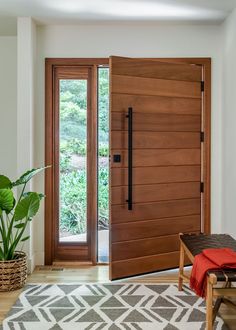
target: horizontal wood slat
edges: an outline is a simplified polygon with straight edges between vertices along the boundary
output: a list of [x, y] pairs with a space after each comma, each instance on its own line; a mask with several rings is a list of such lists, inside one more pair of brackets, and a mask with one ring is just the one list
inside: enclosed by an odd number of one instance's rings
[[174, 235], [171, 235], [159, 237], [155, 237], [130, 241], [115, 243], [112, 244], [113, 251], [112, 258], [112, 262], [115, 261], [123, 260], [141, 257], [151, 255], [167, 253], [177, 251], [179, 248], [179, 235], [178, 234]]
[[[139, 185], [133, 186], [133, 203], [152, 202], [164, 200], [169, 200], [173, 199], [175, 200], [179, 199], [196, 198], [200, 197], [200, 182], [187, 182], [185, 183], [167, 183], [161, 184], [143, 185]], [[126, 203], [126, 201], [128, 198], [128, 191], [127, 186], [120, 186], [111, 188], [111, 196], [113, 203], [113, 205]]]
[[152, 203], [134, 204], [132, 212], [127, 209], [127, 205], [123, 204], [124, 205], [112, 205], [111, 210], [112, 214], [111, 225], [118, 223], [127, 223], [140, 220], [147, 220], [180, 216], [196, 214], [200, 214], [200, 198], [196, 199], [189, 199], [166, 201]]
[[201, 98], [201, 84], [198, 82], [190, 82], [170, 80], [158, 79], [148, 78], [144, 78], [125, 76], [113, 75], [112, 86], [112, 94], [117, 93], [131, 94], [138, 95], [157, 95], [175, 97], [197, 98]]
[[132, 106], [134, 114], [137, 113], [152, 113], [156, 115], [161, 114], [171, 114], [194, 115], [201, 115], [201, 100], [199, 99], [188, 98], [172, 97], [156, 96], [152, 96], [123, 94], [111, 94], [111, 112], [127, 112], [128, 107]]
[[[175, 165], [200, 165], [200, 149], [151, 149], [147, 150], [143, 149], [137, 149], [133, 151], [133, 161], [134, 167], [147, 166], [154, 166]], [[112, 163], [111, 166], [114, 167], [127, 167], [128, 163], [128, 154], [127, 150], [112, 150], [111, 153], [112, 158], [114, 154], [121, 154], [121, 163]]]
[[[134, 113], [133, 120], [133, 131], [144, 131], [167, 132], [174, 131], [185, 132], [199, 132], [201, 129], [201, 119], [200, 115], [183, 115], [167, 114], [141, 113], [135, 112], [135, 108], [133, 108]], [[125, 112], [112, 112], [111, 117], [111, 131], [118, 130], [128, 130], [128, 123]]]
[[144, 64], [144, 60], [136, 58], [134, 59], [130, 59], [118, 57], [112, 57], [113, 65], [113, 69], [112, 74], [119, 75], [129, 75], [133, 76], [153, 78], [166, 79], [180, 80], [191, 81], [201, 81], [202, 77], [202, 70], [201, 66], [195, 65], [190, 66], [189, 64], [169, 63], [148, 59], [145, 60], [145, 66]]
[[[110, 178], [111, 192], [110, 196], [111, 260], [110, 270], [112, 279], [135, 275], [178, 266], [179, 255], [178, 232], [199, 233], [201, 229], [202, 199], [200, 188], [202, 169], [201, 163], [203, 153], [201, 139], [202, 122], [203, 110], [203, 103], [201, 87], [203, 78], [203, 67], [187, 61], [181, 64], [175, 61], [148, 59], [131, 59], [111, 57], [111, 66], [110, 102], [111, 108], [110, 121], [111, 125], [110, 144]], [[132, 117], [132, 149], [128, 159], [128, 122]], [[130, 106], [133, 110], [133, 115], [126, 118]], [[132, 171], [128, 187], [128, 166]], [[133, 206], [127, 203], [128, 197]]]
[[55, 260], [60, 260], [75, 261], [77, 257], [77, 260], [86, 261], [90, 260], [91, 256], [91, 252], [89, 247], [85, 245], [83, 246], [64, 244], [66, 243], [59, 245], [55, 254], [54, 257]]
[[179, 251], [175, 251], [177, 252], [172, 252], [164, 254], [160, 254], [131, 259], [126, 260], [122, 261], [115, 261], [111, 263], [112, 278], [115, 279], [131, 276], [135, 274], [139, 274], [172, 268], [178, 266], [179, 258]]
[[200, 214], [196, 215], [184, 216], [168, 218], [151, 220], [141, 221], [137, 221], [129, 223], [119, 224], [113, 224], [111, 234], [112, 232], [112, 243], [118, 242], [131, 240], [143, 239], [156, 236], [156, 237], [176, 234], [180, 232], [186, 233], [187, 232], [191, 232], [200, 231], [201, 221]]
[[[157, 149], [166, 148], [182, 148], [180, 149], [189, 148], [200, 148], [200, 133], [194, 132], [155, 132], [137, 131], [133, 133], [133, 149], [150, 149], [159, 148]], [[120, 131], [113, 131], [111, 134], [111, 145], [113, 149], [128, 149], [128, 132]]]
[[58, 79], [88, 79], [91, 69], [91, 67], [77, 67], [79, 66], [63, 67], [59, 66], [54, 68], [57, 80]]
[[[167, 166], [161, 167], [163, 166], [155, 167], [138, 167], [133, 169], [133, 185], [142, 184], [153, 184], [158, 183], [179, 182], [200, 181], [200, 174], [201, 176], [200, 170], [201, 170], [199, 165], [193, 165], [189, 166]], [[126, 168], [112, 168], [110, 173], [111, 177], [111, 187], [118, 186], [123, 186], [128, 184], [128, 172]]]

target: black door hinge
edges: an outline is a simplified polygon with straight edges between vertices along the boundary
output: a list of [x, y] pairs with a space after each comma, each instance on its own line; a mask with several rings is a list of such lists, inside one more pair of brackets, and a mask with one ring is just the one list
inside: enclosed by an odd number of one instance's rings
[[200, 141], [203, 142], [204, 142], [204, 138], [205, 138], [204, 132], [200, 132]]
[[203, 193], [204, 191], [204, 182], [201, 182], [200, 185], [200, 192]]
[[201, 81], [201, 92], [204, 92], [204, 81]]

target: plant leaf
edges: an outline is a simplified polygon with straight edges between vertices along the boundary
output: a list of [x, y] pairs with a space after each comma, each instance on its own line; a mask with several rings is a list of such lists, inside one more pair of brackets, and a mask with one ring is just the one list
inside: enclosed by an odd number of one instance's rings
[[11, 188], [12, 186], [12, 184], [9, 178], [3, 175], [0, 175], [0, 189], [4, 189]]
[[2, 248], [0, 246], [0, 260], [4, 260], [4, 254]]
[[46, 195], [42, 193], [37, 194], [39, 195], [40, 200], [41, 200], [46, 197]]
[[14, 218], [16, 221], [21, 220], [25, 218], [29, 219], [30, 218], [34, 217], [35, 215], [38, 211], [40, 203], [40, 199], [38, 194], [33, 192], [31, 193], [20, 201], [17, 205], [15, 209]]
[[47, 167], [35, 168], [37, 169], [32, 169], [24, 173], [19, 179], [12, 183], [13, 186], [18, 186], [24, 184], [25, 184], [32, 179], [33, 175], [34, 176], [45, 169], [49, 167], [50, 166], [45, 166]]
[[[38, 195], [41, 201], [43, 198], [45, 198], [45, 196], [47, 196], [42, 193], [38, 193]], [[23, 194], [23, 198], [24, 197], [28, 196], [33, 193], [31, 192], [27, 192]]]
[[21, 242], [28, 240], [30, 237], [31, 236], [27, 236], [22, 239], [21, 238]]
[[25, 224], [23, 223], [21, 223], [16, 225], [13, 227], [19, 229], [24, 227]]
[[14, 205], [14, 199], [13, 192], [9, 189], [0, 189], [0, 206], [1, 210], [6, 210], [4, 211], [9, 212], [13, 209]]

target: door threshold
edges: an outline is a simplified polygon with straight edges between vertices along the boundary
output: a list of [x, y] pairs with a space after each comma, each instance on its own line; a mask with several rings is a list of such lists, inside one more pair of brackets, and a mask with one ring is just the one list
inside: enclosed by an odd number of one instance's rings
[[94, 266], [94, 264], [90, 261], [54, 261], [52, 265], [58, 267], [72, 267], [89, 266]]
[[109, 262], [97, 262], [96, 265], [99, 266], [109, 266]]

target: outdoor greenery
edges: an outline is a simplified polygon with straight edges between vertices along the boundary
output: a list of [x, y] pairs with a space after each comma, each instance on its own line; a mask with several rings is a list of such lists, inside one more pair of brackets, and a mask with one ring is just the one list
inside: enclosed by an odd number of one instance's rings
[[[28, 224], [38, 212], [41, 200], [44, 196], [43, 194], [34, 192], [25, 192], [26, 186], [33, 176], [45, 169], [43, 168], [36, 169], [33, 169], [23, 174], [17, 181], [13, 182], [7, 177], [3, 175], [0, 175], [0, 261], [12, 260], [16, 257], [15, 252], [19, 244], [29, 239], [30, 236], [23, 237], [25, 231]], [[13, 189], [19, 186], [22, 188], [17, 202], [14, 196]]]
[[[87, 89], [86, 80], [67, 80], [60, 80], [60, 230], [62, 235], [78, 234], [85, 233], [86, 229], [86, 192], [87, 188], [86, 169], [86, 156], [87, 148], [86, 143], [87, 127]], [[108, 104], [109, 72], [107, 68], [99, 69], [98, 117], [99, 117], [98, 129], [99, 133], [99, 141], [98, 154], [100, 159], [99, 164], [98, 193], [99, 197], [98, 201], [99, 221], [106, 224], [108, 223], [108, 156], [109, 152], [108, 147], [108, 131], [109, 127], [108, 118]]]

